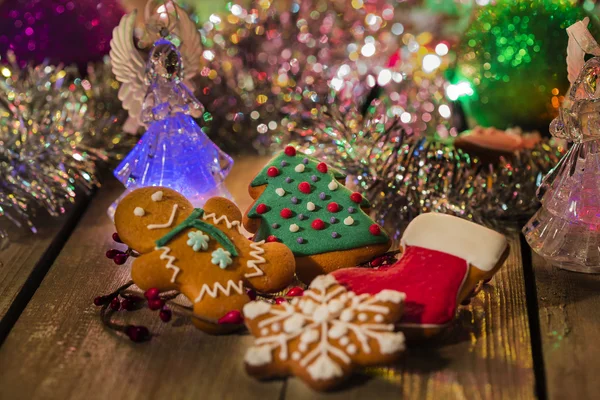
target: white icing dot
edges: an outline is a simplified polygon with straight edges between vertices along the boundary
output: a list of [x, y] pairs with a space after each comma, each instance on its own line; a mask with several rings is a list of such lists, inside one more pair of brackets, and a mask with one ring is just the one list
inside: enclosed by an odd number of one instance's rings
[[284, 321], [283, 325], [283, 329], [285, 333], [295, 332], [299, 331], [303, 326], [305, 322], [305, 319], [303, 315], [299, 314], [295, 314], [290, 317]]
[[384, 315], [379, 314], [375, 315], [374, 320], [377, 322], [383, 322], [384, 318], [383, 316]]
[[136, 216], [140, 217], [145, 215], [145, 213], [144, 209], [140, 207], [136, 207], [133, 212], [135, 216]]
[[280, 197], [284, 196], [286, 192], [285, 191], [283, 188], [277, 188], [275, 191], [277, 195], [281, 196]]
[[339, 339], [339, 341], [340, 345], [345, 346], [349, 343], [349, 338], [346, 336], [344, 336]]
[[328, 307], [329, 311], [333, 314], [337, 314], [338, 313], [343, 309], [344, 305], [341, 301], [337, 299], [334, 299], [329, 302]]
[[323, 322], [328, 320], [330, 316], [329, 310], [328, 309], [327, 304], [322, 304], [317, 307], [312, 316], [315, 322]]
[[271, 330], [274, 332], [279, 332], [281, 328], [280, 324], [278, 323], [273, 323], [271, 326]]
[[341, 321], [348, 322], [352, 321], [354, 317], [354, 313], [353, 311], [349, 309], [344, 309], [346, 310], [343, 310], [339, 317]]
[[245, 318], [249, 319], [253, 319], [258, 316], [263, 315], [269, 312], [271, 308], [271, 304], [263, 301], [257, 301], [251, 302], [246, 304], [243, 308], [243, 313]]
[[344, 219], [343, 223], [348, 226], [352, 225], [354, 223], [354, 219], [350, 216], [349, 216]]
[[368, 317], [367, 314], [363, 313], [360, 313], [358, 316], [358, 320], [362, 322], [367, 321]]
[[328, 185], [329, 190], [333, 191], [337, 189], [338, 187], [338, 183], [334, 180], [332, 180]]
[[163, 193], [162, 191], [158, 191], [154, 193], [151, 196], [152, 201], [157, 202], [161, 201], [163, 198]]
[[315, 204], [312, 202], [308, 202], [306, 207], [307, 207], [308, 212], [309, 211], [314, 211], [315, 209]]
[[292, 355], [292, 359], [296, 361], [300, 359], [301, 357], [301, 353], [299, 352], [293, 352]]
[[344, 325], [339, 323], [337, 324], [336, 324], [330, 329], [328, 333], [328, 337], [334, 339], [340, 338], [345, 335], [348, 331], [348, 328]]
[[305, 168], [305, 165], [303, 164], [299, 164], [294, 168], [296, 172], [300, 173], [304, 172]]
[[308, 347], [306, 343], [302, 342], [298, 345], [298, 349], [302, 352], [305, 352], [306, 351]]
[[296, 224], [291, 224], [289, 228], [289, 231], [292, 232], [298, 232], [299, 230], [299, 226]]
[[306, 302], [300, 306], [302, 311], [305, 315], [312, 315], [317, 305], [316, 303], [310, 300], [306, 300]]
[[356, 353], [357, 349], [356, 345], [352, 344], [351, 344], [346, 347], [346, 349], [347, 353], [352, 355]]
[[302, 333], [300, 337], [300, 339], [301, 343], [308, 344], [312, 343], [317, 341], [319, 337], [319, 332], [315, 329], [311, 329]]
[[264, 328], [262, 329], [261, 330], [261, 334], [264, 335], [268, 335], [269, 331], [268, 328]]

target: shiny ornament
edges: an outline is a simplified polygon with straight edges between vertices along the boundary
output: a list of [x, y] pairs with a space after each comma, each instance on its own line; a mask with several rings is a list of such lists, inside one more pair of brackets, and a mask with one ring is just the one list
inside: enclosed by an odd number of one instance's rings
[[452, 100], [459, 99], [464, 108], [469, 125], [493, 126], [502, 129], [517, 125], [525, 130], [536, 130], [546, 133], [549, 122], [557, 115], [559, 105], [568, 87], [567, 75], [564, 69], [564, 50], [568, 42], [563, 30], [576, 21], [585, 17], [585, 12], [578, 2], [571, 0], [499, 0], [477, 9], [457, 51], [458, 56], [453, 85], [447, 88], [447, 95]]

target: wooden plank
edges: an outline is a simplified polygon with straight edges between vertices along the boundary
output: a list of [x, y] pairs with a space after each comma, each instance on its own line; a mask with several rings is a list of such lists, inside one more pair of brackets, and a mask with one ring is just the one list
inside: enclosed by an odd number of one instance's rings
[[[154, 333], [160, 335], [149, 342], [136, 344], [115, 335], [101, 325], [97, 308], [91, 303], [94, 297], [112, 290], [130, 278], [127, 266], [116, 266], [104, 258], [104, 252], [113, 245], [110, 237], [113, 229], [105, 210], [123, 189], [112, 179], [100, 190], [39, 288], [0, 349], [0, 399], [101, 399], [108, 398], [146, 399], [159, 398], [238, 399], [247, 398], [278, 399], [284, 385], [283, 381], [261, 383], [246, 376], [241, 359], [252, 338], [246, 334], [212, 336], [204, 334], [192, 326], [188, 320], [176, 318], [169, 324], [164, 324], [149, 310], [132, 313], [123, 312], [119, 314], [126, 322], [146, 325]], [[244, 208], [251, 202], [245, 190], [250, 178], [263, 164], [255, 160], [250, 163], [241, 160], [233, 170], [230, 182], [235, 196]]]
[[64, 244], [88, 202], [88, 198], [81, 194], [75, 206], [71, 207], [67, 214], [54, 218], [40, 212], [41, 216], [35, 220], [38, 233], [34, 234], [27, 230], [13, 227], [9, 228], [10, 241], [0, 251], [0, 345], [37, 288]]
[[285, 399], [363, 399], [368, 398], [383, 399], [535, 399], [532, 356], [519, 240], [516, 235], [510, 239], [511, 253], [505, 266], [468, 306], [461, 309], [456, 324], [440, 337], [425, 343], [409, 343], [409, 348], [404, 358], [391, 368], [371, 368], [352, 380], [357, 383], [350, 389], [328, 394], [315, 394], [297, 379], [288, 379]]
[[597, 344], [600, 337], [600, 276], [566, 271], [552, 266], [534, 253], [532, 265], [536, 283], [541, 345], [543, 353], [543, 361], [547, 385], [547, 398], [552, 399], [597, 399], [600, 388], [600, 381], [596, 376], [600, 366], [600, 348]]

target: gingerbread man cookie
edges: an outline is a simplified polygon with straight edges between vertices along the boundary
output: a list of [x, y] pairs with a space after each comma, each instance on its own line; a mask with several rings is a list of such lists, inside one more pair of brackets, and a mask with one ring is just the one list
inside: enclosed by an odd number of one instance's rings
[[244, 225], [248, 231], [255, 233], [255, 240], [264, 240], [268, 238], [282, 242], [292, 250], [296, 258], [296, 273], [303, 282], [308, 284], [315, 276], [328, 273], [338, 268], [351, 267], [370, 260], [376, 256], [384, 253], [389, 249], [391, 242], [385, 231], [362, 210], [369, 208], [369, 203], [360, 193], [351, 191], [344, 186], [345, 174], [338, 170], [296, 151], [295, 147], [287, 146], [284, 151], [269, 162], [250, 184], [249, 193], [255, 201], [248, 210], [244, 218]]
[[393, 290], [386, 290], [374, 295], [365, 294], [357, 295], [341, 286], [332, 275], [322, 275], [315, 279], [301, 297], [293, 299], [291, 303], [273, 304], [255, 301], [247, 304], [243, 310], [247, 327], [256, 338], [254, 344], [245, 354], [245, 363], [248, 373], [258, 378], [284, 377], [290, 375], [296, 375], [317, 391], [331, 389], [350, 375], [354, 367], [388, 363], [396, 360], [404, 349], [404, 335], [394, 331], [394, 323], [398, 321], [402, 313], [404, 294]]
[[115, 217], [116, 230], [121, 240], [130, 247], [141, 254], [133, 263], [131, 275], [135, 283], [143, 290], [155, 287], [162, 291], [179, 290], [192, 302], [195, 316], [194, 322], [197, 327], [209, 333], [220, 333], [232, 330], [232, 325], [216, 325], [217, 320], [232, 310], [240, 310], [250, 300], [245, 291], [247, 287], [263, 292], [274, 292], [284, 288], [293, 280], [295, 265], [293, 253], [282, 243], [252, 242], [240, 231], [242, 216], [238, 208], [228, 199], [216, 197], [208, 200], [203, 209], [194, 209], [190, 202], [177, 192], [163, 187], [147, 187], [135, 190], [122, 199], [116, 210]]

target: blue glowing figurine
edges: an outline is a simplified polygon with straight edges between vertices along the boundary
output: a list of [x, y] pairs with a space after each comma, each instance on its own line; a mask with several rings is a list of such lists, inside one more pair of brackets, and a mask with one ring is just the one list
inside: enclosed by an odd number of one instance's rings
[[[135, 188], [149, 186], [166, 186], [179, 192], [189, 199], [195, 207], [200, 207], [208, 198], [218, 195], [228, 195], [222, 184], [233, 164], [232, 159], [212, 142], [195, 122], [192, 116], [200, 116], [204, 108], [184, 83], [183, 64], [182, 57], [176, 46], [170, 41], [161, 37], [154, 44], [145, 68], [144, 83], [147, 88], [143, 103], [139, 99], [135, 108], [136, 102], [132, 99], [131, 80], [124, 87], [124, 93], [118, 93], [125, 107], [130, 110], [130, 116], [138, 116], [139, 120], [147, 126], [147, 130], [139, 142], [118, 166], [114, 173], [118, 180], [126, 186], [128, 190], [109, 208], [109, 215], [113, 215], [117, 203], [124, 195]], [[117, 44], [110, 56], [118, 62], [120, 48]], [[134, 59], [132, 64], [139, 63], [139, 59]]]

